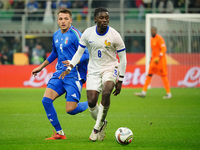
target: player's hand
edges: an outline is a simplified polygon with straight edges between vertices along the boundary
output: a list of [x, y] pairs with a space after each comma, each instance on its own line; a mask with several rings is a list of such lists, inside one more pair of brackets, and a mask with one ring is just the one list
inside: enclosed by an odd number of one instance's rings
[[71, 61], [70, 60], [66, 60], [61, 62], [66, 65], [63, 65], [68, 67], [70, 65]]
[[111, 93], [115, 95], [113, 96], [118, 96], [116, 95], [120, 94], [122, 85], [122, 81], [118, 81], [115, 86], [115, 89], [113, 93]]
[[39, 65], [38, 67], [34, 68], [31, 73], [34, 77], [37, 76], [37, 72], [38, 74], [42, 69]]
[[154, 57], [154, 62], [157, 63], [158, 63], [160, 59], [161, 58], [157, 57], [155, 59]]
[[64, 79], [64, 77], [70, 73], [70, 70], [68, 69], [64, 71], [63, 71], [59, 77], [60, 80], [60, 78]]

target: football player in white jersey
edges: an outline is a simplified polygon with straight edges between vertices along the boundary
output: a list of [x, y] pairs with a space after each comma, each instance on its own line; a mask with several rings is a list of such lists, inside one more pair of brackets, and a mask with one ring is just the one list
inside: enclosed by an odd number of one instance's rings
[[[87, 47], [89, 51], [89, 57], [88, 72], [86, 86], [88, 103], [90, 112], [96, 123], [89, 138], [93, 141], [99, 140], [102, 141], [105, 136], [105, 128], [107, 124], [106, 117], [110, 104], [110, 97], [112, 92], [115, 86], [114, 94], [115, 96], [120, 93], [125, 72], [127, 63], [126, 56], [126, 50], [125, 45], [120, 35], [116, 30], [109, 26], [108, 27], [109, 21], [109, 13], [107, 9], [103, 8], [97, 8], [94, 13], [94, 17], [96, 25], [88, 28], [83, 33], [79, 42], [79, 46], [77, 51], [71, 61], [66, 61], [64, 62], [68, 67], [66, 71], [63, 71], [60, 77], [64, 78], [79, 61], [83, 53], [85, 48]], [[98, 107], [98, 98], [100, 93], [102, 93], [102, 98], [101, 102]], [[118, 64], [118, 59], [116, 58], [116, 54], [118, 54], [120, 61]]]

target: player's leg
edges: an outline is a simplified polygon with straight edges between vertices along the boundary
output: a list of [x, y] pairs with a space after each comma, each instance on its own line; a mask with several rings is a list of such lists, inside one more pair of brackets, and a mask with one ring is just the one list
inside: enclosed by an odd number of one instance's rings
[[81, 81], [76, 80], [72, 78], [67, 80], [67, 84], [64, 85], [64, 87], [66, 91], [66, 112], [71, 115], [76, 115], [74, 114], [80, 113], [84, 111], [88, 108], [88, 103], [87, 101], [83, 102], [79, 102], [81, 97], [81, 95], [82, 85], [83, 85]]
[[152, 78], [152, 74], [148, 74], [146, 77], [145, 84], [144, 84], [142, 92], [137, 93], [139, 92], [135, 92], [135, 95], [141, 97], [145, 97], [146, 96], [146, 92], [149, 84], [150, 84]]
[[93, 119], [96, 121], [98, 112], [99, 110], [98, 102], [99, 92], [94, 90], [87, 90], [87, 94], [88, 104], [89, 111]]
[[102, 84], [101, 76], [99, 75], [92, 74], [88, 74], [87, 78], [86, 87], [87, 93], [88, 105], [89, 111], [93, 119], [96, 121], [97, 117], [97, 115], [99, 110], [98, 106], [99, 107], [97, 102], [98, 102], [99, 93], [101, 92]]
[[[101, 92], [102, 84], [102, 80], [100, 75], [92, 74], [88, 74], [87, 79], [86, 85], [87, 91], [87, 97], [88, 101], [89, 111], [93, 119], [96, 121], [99, 110], [98, 105], [97, 101], [98, 102], [99, 93]], [[92, 133], [90, 134], [89, 139], [93, 141], [96, 141], [98, 137], [98, 130], [94, 129], [92, 129]]]
[[[98, 101], [99, 93], [98, 91], [92, 90], [87, 90], [87, 97], [88, 101], [89, 111], [92, 117], [95, 121], [97, 120], [97, 116], [99, 111], [99, 107], [97, 101]], [[98, 130], [93, 128], [92, 131], [92, 132], [89, 137], [90, 140], [95, 141], [97, 140], [98, 136]]]
[[48, 84], [43, 97], [42, 102], [48, 118], [53, 127], [55, 128], [56, 132], [52, 137], [45, 139], [47, 140], [64, 139], [66, 139], [66, 137], [62, 129], [58, 119], [56, 111], [53, 105], [53, 102], [54, 100], [65, 92], [63, 88], [62, 87], [62, 81], [61, 83], [59, 79], [51, 79]]
[[170, 91], [170, 87], [168, 79], [166, 75], [161, 77], [162, 78], [163, 84], [165, 88], [167, 94], [165, 94], [167, 95], [162, 98], [166, 99], [172, 98], [172, 95]]
[[102, 79], [103, 84], [102, 91], [102, 98], [101, 102], [99, 106], [99, 109], [95, 126], [94, 125], [94, 129], [97, 129], [99, 132], [98, 136], [98, 140], [102, 141], [104, 139], [105, 135], [105, 129], [107, 125], [106, 117], [109, 109], [110, 103], [110, 97], [116, 83], [118, 75], [118, 70], [116, 66], [115, 68], [111, 68], [103, 72]]
[[99, 130], [98, 139], [99, 140], [101, 141], [104, 140], [105, 134], [105, 129], [107, 125], [106, 117], [109, 109], [110, 103], [110, 97], [115, 85], [115, 82], [111, 81], [108, 81], [104, 82], [102, 93], [102, 100], [99, 106], [99, 110], [95, 126], [94, 127], [94, 128]]

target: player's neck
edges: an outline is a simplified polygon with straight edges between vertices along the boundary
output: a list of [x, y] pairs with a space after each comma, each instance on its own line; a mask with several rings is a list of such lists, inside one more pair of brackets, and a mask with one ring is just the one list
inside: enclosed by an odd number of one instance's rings
[[62, 34], [63, 33], [66, 33], [70, 28], [72, 26], [69, 27], [65, 29], [61, 29]]
[[98, 27], [100, 28], [97, 27], [97, 31], [99, 34], [103, 34], [106, 33], [107, 29], [108, 28], [102, 28]]

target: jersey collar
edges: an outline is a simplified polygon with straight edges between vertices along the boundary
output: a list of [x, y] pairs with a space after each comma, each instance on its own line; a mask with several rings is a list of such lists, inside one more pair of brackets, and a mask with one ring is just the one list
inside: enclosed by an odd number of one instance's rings
[[107, 29], [105, 33], [103, 34], [98, 33], [97, 29], [97, 25], [96, 28], [96, 32], [99, 36], [103, 36], [104, 35], [108, 32], [109, 28], [109, 26], [107, 26]]

